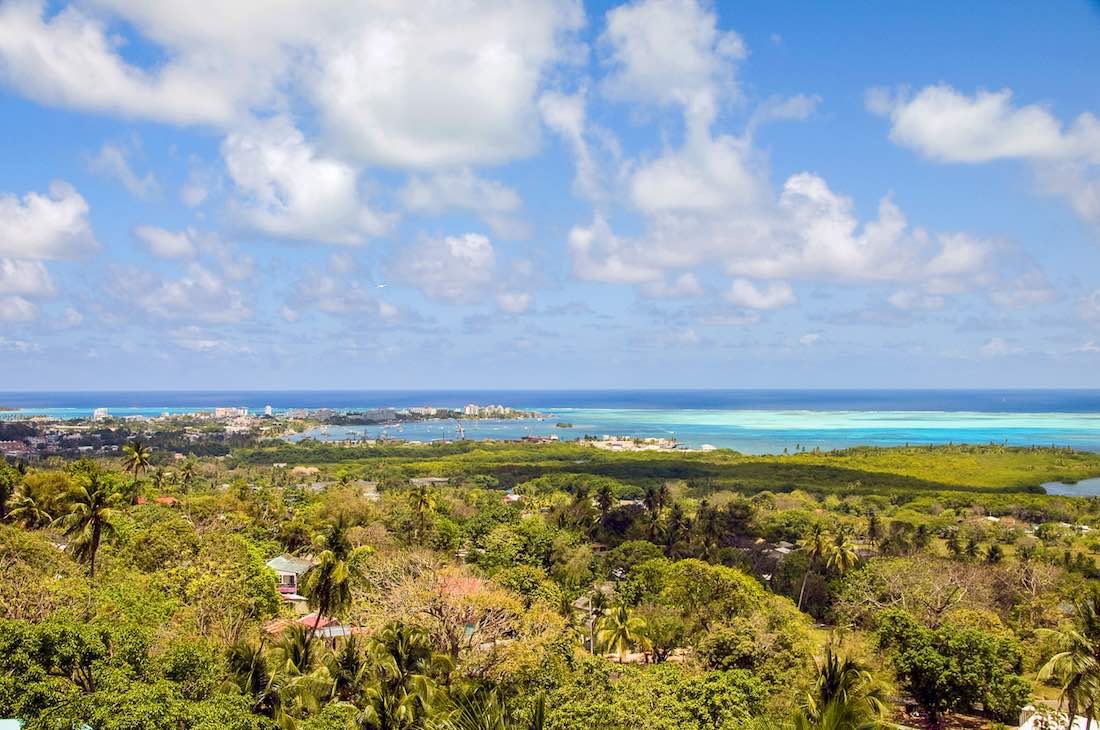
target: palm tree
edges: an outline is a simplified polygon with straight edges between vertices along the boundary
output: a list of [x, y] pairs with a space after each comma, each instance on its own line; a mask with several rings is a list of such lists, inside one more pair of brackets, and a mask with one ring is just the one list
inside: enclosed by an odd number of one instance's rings
[[645, 620], [632, 614], [625, 602], [621, 602], [616, 609], [600, 620], [596, 640], [601, 647], [618, 654], [621, 664], [628, 649], [638, 644], [645, 644], [646, 640], [645, 634], [646, 626]]
[[359, 698], [363, 685], [367, 680], [372, 667], [369, 655], [362, 648], [355, 635], [347, 638], [340, 650], [332, 653], [325, 659], [332, 682], [329, 698], [352, 703]]
[[189, 490], [197, 476], [197, 468], [194, 458], [185, 461], [179, 472], [179, 477], [184, 487]]
[[329, 525], [325, 532], [315, 537], [314, 542], [319, 551], [316, 557], [316, 563], [304, 574], [302, 588], [310, 607], [317, 613], [309, 634], [311, 640], [323, 618], [342, 614], [350, 607], [351, 601], [350, 576], [348, 561], [352, 551], [343, 524], [338, 521]]
[[808, 557], [808, 566], [801, 585], [797, 607], [801, 610], [803, 603], [805, 590], [809, 575], [814, 569], [819, 560], [829, 552], [829, 535], [818, 523], [811, 527], [810, 533], [799, 541], [799, 547]]
[[[597, 622], [606, 614], [608, 606], [608, 599], [607, 594], [598, 589], [593, 591], [589, 598], [589, 649], [595, 655], [597, 645], [596, 640]], [[570, 613], [572, 613], [572, 605], [570, 605]]]
[[124, 456], [123, 459], [123, 466], [124, 470], [132, 474], [135, 484], [140, 473], [145, 472], [150, 464], [151, 450], [144, 442], [139, 439], [135, 439], [126, 443], [123, 447]]
[[83, 477], [83, 484], [77, 487], [70, 495], [70, 504], [68, 513], [58, 518], [57, 523], [70, 539], [68, 547], [78, 561], [88, 564], [89, 578], [94, 578], [96, 556], [103, 537], [112, 534], [115, 530], [113, 522], [116, 512], [117, 495], [97, 471], [91, 471]]
[[168, 482], [169, 476], [166, 470], [162, 467], [157, 467], [152, 474], [152, 483], [154, 487], [158, 492], [162, 491]]
[[279, 703], [284, 713], [299, 716], [319, 711], [321, 702], [331, 690], [332, 678], [322, 658], [323, 647], [313, 639], [312, 632], [300, 624], [295, 624], [286, 630], [271, 655], [274, 684], [279, 694]]
[[817, 679], [813, 692], [805, 698], [803, 709], [796, 715], [794, 725], [797, 730], [868, 730], [885, 726], [882, 720], [886, 717], [889, 696], [885, 686], [875, 678], [868, 667], [848, 656], [841, 656], [834, 641], [829, 643], [822, 659], [817, 662]]
[[858, 554], [852, 541], [847, 533], [839, 530], [833, 537], [832, 543], [828, 547], [827, 567], [842, 575], [852, 569], [858, 563]]
[[1085, 713], [1087, 725], [1091, 725], [1092, 719], [1096, 716], [1097, 702], [1100, 697], [1100, 593], [1093, 589], [1088, 595], [1076, 602], [1072, 625], [1060, 631], [1040, 630], [1040, 634], [1052, 637], [1059, 649], [1039, 671], [1038, 678], [1043, 682], [1054, 678], [1061, 686], [1060, 704], [1065, 701], [1071, 719], [1081, 711]]
[[674, 502], [669, 512], [665, 528], [665, 553], [671, 557], [677, 553], [677, 549], [691, 528], [690, 520], [686, 517], [682, 505], [678, 502]]
[[426, 727], [429, 718], [437, 714], [443, 699], [443, 693], [438, 690], [437, 678], [447, 678], [453, 670], [449, 657], [434, 652], [428, 634], [422, 629], [399, 623], [386, 625], [371, 643], [370, 651], [373, 662], [371, 676], [363, 690], [364, 705], [357, 718], [358, 726], [366, 730], [419, 730]]
[[417, 543], [422, 543], [426, 534], [429, 520], [436, 507], [436, 503], [430, 488], [425, 485], [419, 485], [412, 492], [412, 504], [414, 516], [415, 532], [414, 536]]
[[11, 502], [7, 517], [14, 522], [30, 529], [34, 529], [48, 525], [54, 519], [46, 510], [46, 500], [44, 496], [36, 492], [29, 482], [22, 482]]
[[440, 724], [440, 730], [543, 730], [545, 723], [545, 696], [540, 694], [536, 698], [530, 721], [521, 724], [509, 715], [507, 706], [498, 688], [479, 685], [469, 689], [453, 688], [450, 694], [453, 707], [450, 717]]
[[867, 516], [867, 537], [872, 547], [876, 547], [881, 536], [882, 532], [882, 526], [881, 521], [876, 511], [870, 510]]
[[597, 491], [596, 498], [597, 506], [599, 510], [601, 521], [605, 519], [614, 501], [614, 495], [610, 485], [605, 483], [601, 485]]

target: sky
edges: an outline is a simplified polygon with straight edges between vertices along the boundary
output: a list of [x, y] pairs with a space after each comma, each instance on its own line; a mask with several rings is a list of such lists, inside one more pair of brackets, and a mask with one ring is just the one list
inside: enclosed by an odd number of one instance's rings
[[334, 1], [0, 0], [0, 389], [648, 388], [1095, 387], [1100, 383], [1100, 4], [1087, 1], [927, 3], [647, 0], [618, 4], [564, 0]]

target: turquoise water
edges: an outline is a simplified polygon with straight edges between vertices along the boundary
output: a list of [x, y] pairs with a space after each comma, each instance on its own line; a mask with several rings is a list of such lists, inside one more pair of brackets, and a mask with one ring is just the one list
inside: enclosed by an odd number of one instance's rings
[[[684, 409], [673, 410], [557, 408], [544, 420], [467, 420], [460, 422], [468, 439], [513, 439], [528, 435], [556, 435], [563, 440], [603, 434], [673, 438], [687, 447], [713, 446], [757, 454], [779, 453], [800, 448], [829, 450], [860, 445], [892, 446], [908, 444], [1003, 443], [1010, 445], [1056, 445], [1100, 451], [1100, 414], [1064, 413], [1000, 413], [908, 411], [714, 410]], [[413, 440], [458, 439], [458, 422], [433, 420], [384, 429], [389, 437]], [[383, 433], [381, 428], [359, 426], [310, 431], [300, 436], [328, 440], [376, 438]], [[572, 424], [572, 428], [556, 428], [559, 420]]]
[[[0, 392], [0, 405], [19, 409], [0, 413], [0, 419], [42, 415], [65, 418], [89, 417], [95, 407], [108, 407], [112, 416], [192, 412], [222, 406], [246, 407], [257, 414], [268, 404], [278, 413], [290, 408], [330, 408], [339, 410], [421, 406], [460, 408], [467, 403], [504, 405], [553, 415], [543, 420], [462, 420], [467, 439], [513, 439], [528, 435], [556, 435], [564, 440], [609, 434], [644, 437], [671, 437], [688, 447], [711, 445], [752, 453], [778, 453], [799, 448], [828, 450], [863, 445], [890, 446], [907, 444], [994, 443], [1023, 446], [1056, 445], [1100, 452], [1100, 390], [611, 390], [580, 390], [566, 391], [512, 390], [508, 391], [272, 391], [46, 392]], [[385, 429], [389, 437], [423, 441], [459, 438], [458, 422], [435, 420]], [[378, 438], [382, 428], [356, 426], [306, 434], [321, 439]], [[571, 422], [572, 429], [555, 428], [557, 421]]]

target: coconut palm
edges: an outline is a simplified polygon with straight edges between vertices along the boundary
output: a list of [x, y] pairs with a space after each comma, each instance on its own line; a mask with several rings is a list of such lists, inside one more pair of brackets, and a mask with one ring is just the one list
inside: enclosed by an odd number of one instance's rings
[[1100, 696], [1100, 593], [1094, 590], [1075, 603], [1074, 616], [1071, 625], [1060, 631], [1041, 630], [1041, 634], [1053, 639], [1059, 651], [1052, 655], [1038, 673], [1038, 678], [1043, 682], [1054, 678], [1061, 686], [1060, 704], [1066, 703], [1069, 718], [1084, 712], [1088, 725], [1096, 715], [1098, 700]]
[[826, 648], [825, 654], [817, 663], [817, 678], [813, 692], [805, 698], [802, 710], [795, 716], [795, 730], [868, 730], [885, 726], [883, 721], [887, 713], [889, 697], [885, 685], [878, 681], [867, 666], [849, 656], [841, 656], [835, 643], [831, 642]]
[[422, 629], [394, 622], [383, 628], [371, 643], [370, 649], [373, 665], [369, 678], [363, 689], [363, 707], [357, 718], [358, 727], [368, 730], [420, 730], [427, 727], [430, 720], [438, 715], [443, 707], [445, 696], [439, 689], [437, 680], [447, 678], [454, 669], [449, 657], [436, 653], [426, 632]]
[[849, 535], [843, 531], [837, 531], [827, 549], [827, 567], [842, 575], [855, 567], [858, 561], [858, 554]]
[[425, 485], [419, 485], [412, 491], [412, 504], [414, 519], [415, 540], [421, 544], [426, 536], [429, 521], [436, 508], [436, 501], [429, 487]]
[[596, 635], [597, 644], [606, 650], [615, 652], [618, 656], [621, 664], [628, 649], [636, 645], [645, 645], [647, 640], [645, 635], [646, 623], [644, 619], [634, 615], [625, 603], [620, 603], [614, 610], [599, 621], [599, 629]]
[[185, 461], [179, 471], [179, 477], [180, 481], [186, 489], [190, 489], [197, 476], [197, 468], [194, 458]]
[[451, 689], [450, 696], [453, 707], [447, 719], [439, 724], [440, 730], [543, 730], [545, 723], [545, 698], [541, 694], [537, 696], [529, 722], [520, 722], [509, 716], [508, 709], [498, 688], [480, 685], [470, 688], [455, 687]]
[[348, 563], [352, 550], [346, 534], [346, 530], [342, 522], [338, 521], [330, 524], [326, 530], [314, 538], [314, 544], [318, 551], [315, 564], [306, 572], [303, 578], [302, 588], [311, 608], [317, 613], [310, 631], [310, 639], [314, 635], [320, 622], [327, 617], [333, 617], [346, 611], [351, 603], [350, 574]]
[[132, 474], [134, 482], [136, 482], [140, 474], [145, 472], [149, 467], [152, 450], [140, 439], [135, 439], [126, 443], [123, 447], [123, 467], [125, 471]]
[[331, 689], [332, 679], [327, 666], [323, 661], [323, 648], [320, 642], [313, 640], [312, 633], [300, 624], [294, 624], [284, 632], [278, 644], [271, 653], [271, 664], [273, 671], [273, 683], [279, 694], [279, 702], [283, 711], [292, 716], [301, 716], [319, 711], [322, 700], [326, 698]]
[[[608, 599], [607, 594], [598, 589], [593, 591], [589, 597], [589, 647], [591, 652], [595, 655], [597, 649], [596, 634], [598, 621], [606, 614], [608, 607]], [[572, 605], [570, 602], [570, 615], [572, 612]]]
[[163, 490], [169, 479], [169, 475], [163, 467], [157, 467], [152, 473], [151, 481], [154, 487], [158, 492]]
[[88, 565], [89, 577], [94, 578], [96, 557], [103, 538], [113, 533], [115, 529], [113, 521], [116, 514], [117, 494], [98, 471], [90, 471], [82, 477], [82, 483], [69, 496], [69, 511], [56, 521], [70, 540], [68, 548], [77, 560]]
[[818, 523], [811, 527], [810, 533], [799, 541], [799, 548], [807, 555], [808, 561], [807, 569], [802, 582], [799, 594], [798, 607], [801, 611], [803, 603], [806, 585], [810, 574], [814, 569], [821, 558], [828, 554], [830, 548], [829, 535]]
[[610, 485], [605, 483], [601, 485], [597, 491], [596, 497], [596, 501], [601, 520], [606, 519], [608, 513], [614, 501], [614, 494]]
[[14, 522], [30, 529], [34, 529], [46, 526], [53, 520], [52, 516], [46, 511], [47, 501], [46, 497], [37, 490], [28, 482], [23, 482], [10, 502], [7, 518]]

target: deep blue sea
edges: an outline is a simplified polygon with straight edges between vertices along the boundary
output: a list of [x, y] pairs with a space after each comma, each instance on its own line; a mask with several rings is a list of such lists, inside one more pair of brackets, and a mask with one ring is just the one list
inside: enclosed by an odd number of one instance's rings
[[[0, 414], [0, 419], [40, 414], [66, 418], [88, 417], [94, 408], [105, 407], [115, 416], [189, 412], [223, 406], [246, 407], [259, 413], [268, 404], [277, 412], [292, 408], [331, 408], [341, 410], [420, 406], [461, 407], [467, 404], [499, 404], [548, 414], [547, 419], [509, 420], [462, 420], [461, 425], [467, 438], [513, 438], [530, 434], [555, 434], [564, 440], [590, 435], [669, 436], [692, 448], [708, 444], [749, 453], [779, 453], [785, 449], [938, 443], [1006, 443], [1012, 445], [1060, 445], [1100, 452], [1100, 390], [575, 390], [307, 391], [0, 392], [0, 405], [19, 410]], [[457, 438], [460, 421], [432, 420], [385, 429], [388, 436], [417, 440]], [[326, 439], [375, 437], [382, 428], [360, 426], [312, 432], [309, 436]], [[569, 428], [557, 427], [559, 421], [571, 424]]]

